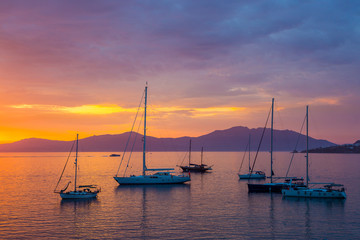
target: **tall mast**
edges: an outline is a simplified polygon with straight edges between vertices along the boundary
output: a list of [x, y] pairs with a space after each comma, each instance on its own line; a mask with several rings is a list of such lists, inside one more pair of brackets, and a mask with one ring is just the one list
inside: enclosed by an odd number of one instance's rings
[[251, 136], [249, 133], [249, 144], [248, 142], [249, 149], [249, 171], [251, 171], [251, 167], [250, 166], [251, 165], [250, 160], [250, 140]]
[[308, 174], [308, 153], [309, 145], [308, 128], [308, 106], [306, 106], [306, 186], [308, 186], [309, 177]]
[[77, 181], [77, 167], [78, 169], [77, 165], [78, 151], [78, 135], [77, 133], [76, 144], [76, 149], [75, 164], [75, 182], [74, 191], [76, 191]]
[[274, 98], [272, 98], [272, 102], [271, 115], [271, 147], [270, 151], [271, 157], [271, 184], [273, 181], [272, 177], [273, 175], [273, 121], [274, 105]]
[[190, 138], [189, 149], [189, 166], [190, 168], [191, 158], [191, 140]]
[[201, 165], [202, 167], [203, 159], [203, 146], [201, 149]]
[[145, 176], [146, 166], [146, 121], [147, 105], [147, 89], [148, 87], [146, 82], [145, 91], [145, 101], [144, 105], [145, 103], [144, 112], [144, 132], [143, 149], [143, 173], [142, 171], [143, 176]]

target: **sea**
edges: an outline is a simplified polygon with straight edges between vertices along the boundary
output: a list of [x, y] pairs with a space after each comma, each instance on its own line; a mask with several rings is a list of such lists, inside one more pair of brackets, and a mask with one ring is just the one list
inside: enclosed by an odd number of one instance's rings
[[[0, 153], [0, 239], [360, 239], [360, 155], [352, 154], [310, 154], [309, 166], [310, 182], [332, 182], [344, 184], [347, 192], [347, 199], [317, 199], [283, 198], [281, 194], [273, 193], [248, 193], [247, 180], [239, 180], [237, 171], [246, 172], [249, 166], [247, 155], [242, 152], [205, 152], [203, 161], [214, 169], [208, 173], [191, 173], [191, 182], [178, 185], [140, 186], [119, 186], [112, 176], [127, 174], [140, 174], [142, 165], [142, 153], [133, 153], [131, 157], [108, 157], [112, 153], [96, 152], [79, 152], [78, 184], [98, 184], [102, 189], [97, 198], [92, 200], [63, 200], [54, 191], [68, 157], [68, 152], [33, 153]], [[178, 165], [187, 163], [187, 152], [148, 152], [147, 157], [147, 167], [174, 167], [176, 174], [181, 173]], [[284, 152], [275, 152], [273, 168], [275, 176], [285, 176], [288, 169], [292, 154]], [[289, 176], [305, 177], [305, 158], [303, 153], [296, 153], [289, 170]], [[57, 190], [61, 189], [70, 181], [74, 182], [74, 158], [71, 156]], [[260, 152], [256, 161], [255, 169], [270, 173], [270, 153]], [[192, 152], [192, 162], [200, 162], [200, 152]], [[252, 160], [256, 153], [251, 153]]]

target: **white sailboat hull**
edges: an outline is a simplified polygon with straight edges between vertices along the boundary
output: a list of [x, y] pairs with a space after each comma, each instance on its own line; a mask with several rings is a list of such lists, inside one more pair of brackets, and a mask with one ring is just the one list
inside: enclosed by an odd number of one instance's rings
[[[308, 187], [309, 183], [308, 182], [309, 177], [308, 173], [309, 163], [308, 165], [309, 155], [309, 147], [308, 145], [309, 141], [308, 128], [308, 105], [306, 108], [306, 141], [307, 139], [306, 148], [306, 177], [307, 181], [305, 187], [293, 187], [291, 186], [287, 188], [282, 188], [282, 193], [283, 197], [314, 198], [330, 198], [345, 199], [346, 197], [345, 189], [342, 184], [328, 183], [311, 183], [314, 184], [327, 184], [322, 188], [312, 188]], [[339, 189], [338, 188], [334, 189], [333, 187], [343, 187]]]
[[314, 198], [340, 198], [344, 199], [346, 198], [346, 194], [344, 191], [330, 190], [320, 188], [310, 189], [306, 188], [302, 189], [295, 189], [291, 188], [289, 189], [282, 189], [282, 195], [285, 197], [295, 197]]
[[68, 192], [60, 193], [60, 195], [62, 199], [84, 199], [93, 198], [97, 197], [98, 191], [94, 192], [75, 191], [74, 191], [72, 191]]
[[238, 174], [240, 180], [241, 179], [265, 179], [266, 177], [265, 175], [257, 174]]
[[[143, 146], [143, 162], [142, 175], [138, 176], [133, 175], [129, 177], [121, 177], [115, 176], [114, 179], [121, 185], [137, 185], [160, 184], [179, 184], [184, 183], [191, 180], [189, 175], [181, 175], [175, 176], [166, 171], [171, 171], [175, 169], [171, 168], [167, 168], [149, 169], [146, 166], [146, 124], [147, 102], [147, 83], [146, 85], [144, 95], [144, 123]], [[145, 173], [150, 171], [161, 171], [154, 174], [145, 175], [147, 174]], [[121, 163], [119, 167], [120, 170]]]
[[[65, 169], [67, 163], [69, 159], [70, 155], [69, 156], [64, 168], [64, 169], [55, 188], [54, 193], [59, 193], [61, 198], [64, 199], [86, 199], [93, 198], [97, 197], [97, 194], [102, 190], [96, 185], [80, 185], [82, 186], [77, 185], [77, 181], [78, 157], [78, 135], [77, 133], [76, 142], [76, 150], [75, 163], [74, 161], [75, 166], [74, 187], [74, 191], [66, 191], [69, 186], [71, 182], [71, 181], [68, 182], [65, 188], [60, 191], [55, 191], [58, 186], [60, 182]], [[71, 150], [70, 153], [71, 155]]]
[[184, 183], [191, 180], [189, 176], [185, 176], [181, 175], [180, 176], [170, 175], [159, 176], [155, 175], [139, 175], [141, 176], [121, 177], [114, 177], [115, 180], [121, 185], [137, 185], [158, 184], [179, 184]]

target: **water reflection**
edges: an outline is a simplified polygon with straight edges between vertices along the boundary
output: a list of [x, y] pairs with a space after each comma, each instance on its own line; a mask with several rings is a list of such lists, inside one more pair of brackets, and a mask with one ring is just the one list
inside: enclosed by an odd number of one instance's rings
[[[64, 236], [68, 239], [273, 239], [358, 239], [360, 234], [360, 197], [358, 185], [360, 180], [358, 172], [359, 166], [358, 156], [344, 155], [327, 155], [313, 164], [319, 167], [314, 169], [313, 175], [322, 180], [331, 176], [334, 181], [344, 183], [350, 190], [347, 200], [328, 199], [282, 198], [281, 194], [256, 193], [248, 194], [247, 181], [239, 181], [236, 173], [238, 162], [237, 154], [224, 152], [211, 154], [214, 161], [222, 161], [212, 174], [191, 174], [191, 184], [178, 185], [140, 186], [119, 186], [111, 176], [117, 163], [116, 159], [91, 158], [91, 168], [84, 164], [82, 171], [90, 174], [92, 180], [105, 188], [96, 200], [63, 200], [53, 193], [53, 186], [58, 179], [59, 170], [63, 167], [64, 157], [51, 159], [38, 157], [30, 158], [0, 158], [1, 167], [0, 174], [3, 187], [0, 191], [0, 239], [49, 239]], [[156, 153], [160, 157], [155, 164], [159, 165], [173, 158], [163, 153]], [[284, 157], [280, 159], [281, 164], [287, 162], [287, 153], [278, 153]], [[34, 189], [43, 197], [39, 198], [33, 194]], [[305, 169], [298, 168], [296, 173], [302, 173]], [[43, 156], [52, 155], [44, 152]], [[100, 156], [105, 153], [95, 153]]]
[[61, 211], [73, 210], [75, 212], [79, 209], [89, 208], [90, 206], [91, 205], [100, 203], [98, 202], [100, 201], [96, 198], [92, 198], [90, 199], [62, 199], [60, 203], [60, 207]]
[[346, 199], [327, 198], [304, 198], [290, 197], [286, 197], [288, 198], [283, 198], [283, 201], [286, 201], [292, 203], [301, 203], [314, 204], [319, 205], [320, 203], [323, 207], [325, 205], [327, 209], [331, 210], [333, 208], [344, 208], [345, 202], [346, 204]]
[[[288, 208], [295, 210], [298, 218], [296, 222], [303, 222], [304, 230], [304, 234], [307, 239], [316, 238], [316, 231], [320, 226], [321, 222], [327, 222], [331, 225], [330, 221], [334, 221], [334, 224], [342, 224], [341, 221], [342, 216], [344, 216], [345, 206], [345, 199], [332, 199], [310, 198], [282, 198], [282, 204], [286, 204]], [[331, 216], [331, 215], [336, 213], [337, 219], [328, 219], [327, 215]], [[328, 230], [331, 232], [331, 229]]]
[[[244, 201], [245, 206], [247, 206], [246, 211], [243, 211], [243, 220], [244, 228], [249, 229], [250, 235], [256, 238], [263, 238], [276, 239], [299, 235], [304, 236], [304, 239], [318, 239], [336, 236], [341, 229], [346, 229], [346, 224], [344, 224], [346, 217], [345, 204], [349, 204], [343, 199], [318, 199], [296, 198], [289, 198], [283, 199], [281, 194], [259, 193], [254, 194], [247, 194], [247, 200]], [[332, 226], [326, 233], [322, 232], [324, 225]], [[321, 230], [319, 235], [319, 228]]]
[[305, 234], [306, 238], [310, 239], [311, 235], [312, 235], [311, 232], [311, 218], [310, 218], [311, 216], [310, 205], [309, 201], [306, 201], [306, 205], [305, 218]]
[[156, 193], [158, 196], [163, 195], [168, 195], [169, 193], [183, 189], [190, 189], [190, 184], [179, 184], [169, 185], [165, 184], [163, 185], [120, 185], [115, 188], [115, 192], [117, 195], [120, 194], [125, 194], [130, 192], [139, 194], [147, 191], [150, 193]]
[[164, 224], [170, 217], [172, 210], [177, 212], [176, 208], [183, 208], [179, 201], [188, 202], [190, 201], [183, 199], [190, 195], [190, 184], [177, 184], [175, 185], [133, 185], [129, 186], [125, 185], [120, 185], [115, 188], [115, 192], [119, 206], [129, 215], [131, 210], [131, 218], [139, 222], [138, 231], [140, 238], [145, 238], [155, 232], [159, 224], [156, 219], [164, 219], [160, 224]]
[[270, 200], [269, 213], [270, 223], [271, 235], [271, 239], [275, 239], [276, 235], [275, 234], [276, 228], [275, 230], [276, 223], [276, 219], [274, 211], [274, 193], [269, 193], [270, 195]]
[[142, 215], [140, 225], [141, 232], [141, 236], [144, 237], [148, 235], [147, 232], [148, 227], [147, 224], [147, 200], [146, 198], [147, 190], [148, 189], [144, 188], [141, 190], [143, 191], [142, 196], [142, 205], [141, 211]]

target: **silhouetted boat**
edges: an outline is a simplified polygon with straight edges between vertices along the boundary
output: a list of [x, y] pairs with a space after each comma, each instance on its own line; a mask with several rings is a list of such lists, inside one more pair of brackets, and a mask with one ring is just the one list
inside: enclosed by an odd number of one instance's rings
[[[346, 195], [344, 186], [342, 184], [328, 183], [309, 183], [308, 166], [309, 168], [308, 158], [309, 160], [308, 131], [308, 105], [306, 108], [306, 147], [307, 145], [306, 152], [306, 185], [300, 186], [291, 185], [281, 190], [284, 197], [295, 197], [316, 198], [340, 198], [345, 199]], [[323, 187], [317, 188], [312, 188], [308, 186], [311, 185], [324, 185]]]
[[122, 155], [118, 154], [110, 154], [109, 157], [120, 157]]
[[[146, 116], [147, 104], [147, 86], [146, 84], [144, 95], [144, 125], [143, 148], [143, 160], [142, 175], [137, 175], [139, 176], [132, 175], [128, 177], [123, 176], [123, 177], [117, 175], [113, 178], [121, 185], [134, 185], [157, 184], [178, 184], [186, 182], [191, 180], [189, 175], [173, 175], [171, 171], [175, 169], [171, 168], [167, 168], [151, 169], [147, 168], [146, 163], [146, 120], [147, 114]], [[145, 174], [150, 171], [159, 171], [154, 174]]]
[[189, 161], [188, 166], [180, 166], [180, 167], [183, 171], [184, 172], [199, 172], [203, 173], [209, 170], [212, 170], [212, 166], [209, 166], [205, 164], [203, 164], [203, 148], [202, 146], [201, 153], [201, 162], [202, 163], [198, 164], [191, 163], [191, 140], [190, 138], [189, 151]]
[[[274, 176], [273, 167], [273, 124], [274, 102], [274, 98], [272, 99], [271, 114], [271, 134], [270, 155], [270, 165], [271, 169], [270, 174], [270, 183], [248, 183], [248, 191], [251, 192], [272, 192], [281, 193], [282, 189], [291, 185], [303, 186], [303, 180], [302, 178], [290, 177], [276, 177], [276, 179], [284, 179], [284, 182], [273, 182], [273, 174]], [[266, 123], [265, 125], [264, 131], [266, 127]]]
[[303, 179], [301, 178], [287, 178], [283, 181], [285, 182], [274, 182], [259, 184], [252, 183], [248, 183], [248, 191], [251, 192], [270, 192], [281, 193], [283, 188], [285, 188], [291, 186], [296, 186], [300, 187], [304, 186]]
[[[60, 190], [61, 191], [56, 191], [56, 189], [61, 179], [65, 169], [70, 156], [69, 154], [69, 156], [64, 167], [63, 171], [57, 184], [54, 191], [55, 193], [59, 193], [62, 198], [65, 199], [82, 199], [93, 198], [97, 197], [97, 194], [102, 190], [96, 185], [83, 185], [77, 186], [77, 179], [78, 159], [78, 135], [77, 133], [76, 144], [76, 153], [74, 165], [75, 165], [74, 187], [74, 191], [66, 191], [72, 181], [68, 182], [64, 189]], [[71, 150], [70, 153], [71, 155]]]

